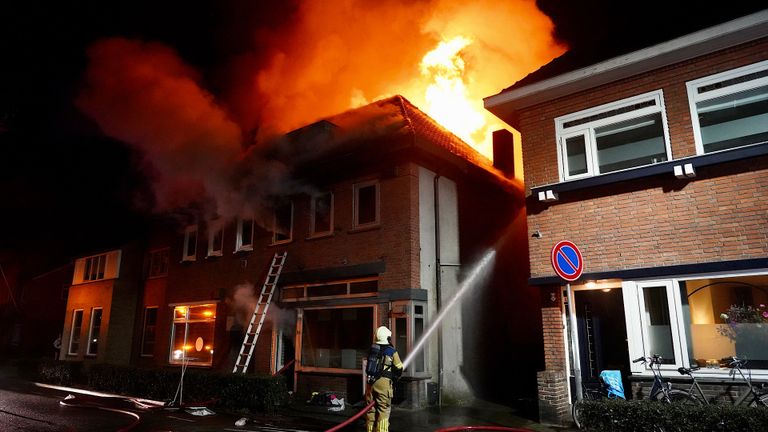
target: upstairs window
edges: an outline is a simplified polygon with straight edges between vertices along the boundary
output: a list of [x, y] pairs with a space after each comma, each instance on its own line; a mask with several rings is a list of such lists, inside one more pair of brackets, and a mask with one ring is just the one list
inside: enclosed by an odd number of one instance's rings
[[223, 244], [223, 224], [221, 220], [211, 221], [208, 225], [208, 244], [207, 257], [216, 256], [222, 256]]
[[182, 261], [195, 261], [196, 259], [197, 252], [196, 248], [197, 244], [197, 236], [198, 230], [197, 225], [193, 225], [186, 228], [184, 237], [183, 252]]
[[167, 276], [168, 272], [169, 256], [169, 248], [165, 248], [160, 250], [149, 252], [149, 266], [148, 277], [151, 278]]
[[245, 251], [249, 251], [253, 250], [254, 218], [239, 218], [238, 220], [236, 242], [235, 252]]
[[662, 91], [649, 93], [570, 114], [555, 119], [557, 138], [560, 180], [564, 181], [593, 176], [663, 162], [671, 159]]
[[379, 224], [379, 183], [374, 181], [369, 182], [359, 183], [353, 186], [354, 196], [353, 194], [354, 208], [353, 228], [362, 228]]
[[703, 154], [761, 143], [768, 142], [768, 60], [759, 63], [688, 82], [687, 87], [697, 153]]
[[329, 192], [323, 194], [317, 195], [312, 198], [311, 205], [311, 236], [316, 237], [333, 234], [333, 194]]
[[121, 251], [117, 250], [102, 254], [76, 259], [72, 284], [74, 285], [109, 279], [114, 279], [119, 277], [119, 273], [121, 261]]
[[290, 242], [292, 239], [293, 205], [292, 201], [286, 201], [278, 204], [273, 215], [272, 244], [277, 244]]

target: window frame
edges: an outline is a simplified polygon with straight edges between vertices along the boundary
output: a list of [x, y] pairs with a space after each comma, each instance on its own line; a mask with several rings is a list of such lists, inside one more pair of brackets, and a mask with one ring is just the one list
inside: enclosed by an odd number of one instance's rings
[[[303, 365], [303, 357], [304, 313], [309, 310], [327, 310], [372, 308], [372, 325], [370, 331], [371, 336], [373, 336], [377, 327], [378, 305], [374, 304], [358, 304], [327, 306], [317, 306], [301, 308], [297, 309], [297, 313], [296, 328], [298, 328], [295, 346], [295, 355], [296, 361], [295, 368], [295, 372], [315, 372], [364, 375], [362, 368], [358, 369], [333, 368], [329, 367], [307, 366]], [[374, 343], [372, 338], [370, 343]]]
[[[144, 317], [142, 325], [142, 336], [140, 348], [140, 357], [154, 357], [154, 349], [157, 338], [156, 339], [158, 325], [159, 311], [159, 306], [145, 306], [144, 311]], [[145, 345], [147, 338], [147, 322], [148, 314], [149, 310], [155, 310], [155, 320], [154, 325], [155, 331], [152, 343], [153, 348], [151, 353], [145, 353]]]
[[[172, 316], [171, 318], [170, 341], [168, 349], [168, 365], [179, 366], [191, 365], [205, 367], [209, 367], [213, 366], [213, 354], [212, 352], [210, 362], [204, 362], [187, 360], [185, 364], [184, 360], [184, 356], [179, 360], [174, 359], [174, 343], [176, 332], [176, 324], [180, 323], [184, 323], [185, 341], [188, 343], [186, 339], [189, 332], [189, 324], [197, 322], [210, 322], [213, 327], [213, 334], [212, 349], [215, 350], [216, 338], [216, 314], [212, 318], [189, 320], [190, 308], [198, 306], [212, 306], [215, 312], [218, 310], [218, 301], [212, 301], [188, 302], [184, 303], [170, 304]], [[182, 319], [175, 318], [175, 310], [179, 307], [186, 307], [185, 317]]]
[[[672, 161], [671, 144], [664, 100], [663, 89], [653, 91], [592, 107], [554, 118], [555, 125], [559, 181], [561, 182], [590, 177], [594, 177], [650, 166], [654, 163], [616, 170], [605, 173], [598, 173], [599, 165], [595, 129], [620, 122], [627, 121], [648, 115], [660, 114], [666, 161]], [[582, 174], [570, 175], [568, 171], [565, 140], [582, 134], [585, 138], [585, 149], [587, 160], [587, 172]], [[624, 108], [647, 101], [655, 101], [654, 106], [618, 113], [608, 117], [591, 120], [586, 120], [587, 117], [593, 116]], [[581, 124], [570, 127], [564, 127], [565, 123], [577, 120], [585, 120]]]
[[[197, 223], [193, 225], [190, 225], [185, 228], [183, 245], [182, 252], [182, 262], [189, 262], [196, 261], [198, 249], [197, 244], [198, 236], [199, 232]], [[191, 254], [189, 250], [191, 239], [194, 243], [194, 250]], [[194, 232], [194, 238], [191, 237]]]
[[713, 84], [727, 80], [741, 77], [749, 74], [768, 70], [768, 60], [765, 60], [738, 68], [732, 69], [686, 82], [686, 87], [693, 132], [696, 154], [699, 155], [709, 154], [732, 150], [736, 148], [742, 148], [761, 143], [756, 143], [705, 153], [701, 133], [701, 129], [698, 116], [697, 103], [717, 98], [768, 85], [768, 76], [762, 77], [752, 80], [709, 91], [704, 95], [699, 95], [697, 89], [700, 87]]
[[[398, 326], [397, 320], [405, 317], [406, 323], [406, 332], [407, 350], [398, 350], [403, 362], [408, 356], [413, 355], [413, 350], [419, 341], [415, 335], [415, 327], [416, 319], [422, 319], [422, 333], [421, 337], [423, 337], [427, 330], [427, 304], [423, 301], [411, 300], [393, 301], [391, 316], [393, 341], [401, 330]], [[411, 366], [403, 372], [403, 375], [411, 377], [424, 377], [428, 375], [427, 371], [428, 359], [428, 350], [426, 346], [420, 347], [421, 358], [417, 357], [411, 362]], [[416, 313], [416, 306], [423, 308], [421, 313]]]
[[[98, 340], [101, 336], [101, 331], [103, 316], [103, 307], [92, 307], [89, 325], [89, 330], [87, 342], [85, 355], [88, 356], [94, 357], [98, 355]], [[92, 352], [92, 347], [94, 344], [93, 337], [94, 339], [94, 318], [98, 310], [100, 315], [99, 320], [99, 325], [98, 330], [97, 341], [95, 342], [96, 350]]]
[[[224, 225], [222, 219], [217, 219], [208, 223], [208, 244], [206, 258], [213, 257], [223, 256]], [[218, 245], [214, 244], [216, 239], [216, 234], [219, 234]], [[214, 247], [218, 246], [218, 248]]]
[[[719, 279], [754, 276], [768, 276], [768, 268], [761, 271], [752, 271], [698, 275], [684, 275], [662, 279], [627, 281], [622, 282], [627, 336], [630, 360], [652, 354], [646, 350], [646, 339], [642, 329], [642, 297], [639, 292], [641, 287], [666, 284], [668, 300], [671, 304], [670, 313], [670, 325], [672, 329], [672, 339], [676, 360], [674, 365], [661, 365], [661, 370], [666, 375], [679, 376], [676, 368], [696, 366], [691, 364], [688, 354], [689, 350], [685, 327], [686, 325], [681, 296], [680, 282], [707, 279]], [[708, 369], [702, 368], [697, 372], [701, 377], [720, 378], [728, 377], [730, 370], [725, 369]], [[630, 369], [633, 375], [646, 376], [652, 376], [650, 369], [641, 363], [630, 363]], [[750, 369], [754, 379], [768, 379], [768, 369]]]
[[[357, 298], [374, 297], [378, 295], [380, 277], [376, 276], [337, 280], [331, 280], [314, 283], [303, 283], [280, 286], [280, 302], [297, 302], [309, 300], [321, 300], [347, 298]], [[316, 286], [335, 285], [346, 284], [346, 293], [338, 295], [318, 296], [308, 296], [308, 288]], [[351, 293], [352, 284], [360, 282], [369, 282], [372, 281], [377, 281], [377, 291], [373, 292], [355, 293]], [[283, 294], [285, 289], [293, 289], [297, 290], [301, 289], [303, 293], [302, 297], [285, 298]]]
[[[271, 245], [275, 245], [289, 243], [293, 241], [294, 215], [295, 208], [293, 200], [287, 200], [279, 203], [275, 208], [272, 215], [272, 228]], [[282, 208], [282, 206], [290, 206], [290, 211], [288, 233], [287, 238], [281, 239], [277, 238], [278, 233], [277, 229], [278, 223], [278, 210]]]
[[[147, 272], [147, 278], [150, 279], [165, 277], [168, 275], [169, 261], [169, 256], [170, 248], [169, 247], [153, 250], [148, 253], [147, 263], [148, 267]], [[156, 258], [160, 259], [161, 264], [159, 268], [161, 270], [157, 273], [153, 275], [153, 263]]]
[[[239, 217], [237, 220], [237, 230], [235, 248], [234, 252], [236, 253], [246, 251], [252, 251], [253, 249], [254, 236], [255, 226], [255, 221], [253, 217], [249, 217], [245, 218]], [[243, 237], [243, 228], [246, 221], [251, 224], [250, 237], [246, 243], [245, 239]]]
[[[333, 192], [329, 191], [328, 192], [315, 194], [311, 198], [310, 221], [310, 238], [316, 238], [330, 236], [334, 234], [334, 209], [335, 201]], [[330, 196], [329, 215], [329, 227], [327, 231], [317, 231], [316, 223], [317, 213], [317, 202], [319, 198]]]
[[[381, 206], [380, 201], [380, 190], [381, 188], [379, 180], [370, 180], [368, 181], [360, 182], [353, 184], [353, 230], [356, 230], [379, 226], [381, 221], [380, 214]], [[360, 190], [370, 186], [375, 186], [375, 220], [372, 222], [360, 223], [359, 218], [360, 213], [359, 208], [360, 202], [359, 194]]]
[[[81, 342], [80, 339], [82, 331], [82, 327], [84, 316], [84, 309], [73, 309], [72, 314], [69, 342], [68, 340], [67, 354], [73, 356], [79, 355], [79, 351]], [[79, 311], [80, 320], [77, 343], [77, 349], [73, 351], [72, 347], [73, 345], [75, 333], [75, 322]]]

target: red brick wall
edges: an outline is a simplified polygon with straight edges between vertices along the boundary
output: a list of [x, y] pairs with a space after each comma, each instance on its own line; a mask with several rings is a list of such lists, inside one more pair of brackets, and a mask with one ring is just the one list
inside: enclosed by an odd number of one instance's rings
[[[549, 206], [529, 206], [528, 225], [530, 230], [539, 230], [544, 238], [530, 240], [531, 277], [554, 276], [549, 255], [554, 241], [566, 238], [576, 243], [585, 255], [585, 272], [590, 272], [765, 257], [768, 251], [768, 158], [762, 157], [743, 161], [697, 169], [697, 177], [688, 183], [676, 181], [673, 174], [586, 190], [562, 193], [559, 201]], [[742, 46], [664, 68], [642, 77], [627, 79], [522, 111], [520, 129], [523, 141], [525, 179], [528, 193], [531, 187], [559, 182], [558, 173], [554, 118], [591, 107], [659, 89], [663, 90], [673, 158], [695, 155], [685, 82], [756, 62], [768, 58], [768, 38]]]

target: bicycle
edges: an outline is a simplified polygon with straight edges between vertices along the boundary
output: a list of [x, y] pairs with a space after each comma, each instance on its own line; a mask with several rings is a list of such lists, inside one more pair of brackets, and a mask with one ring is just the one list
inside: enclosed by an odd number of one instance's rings
[[[649, 357], [640, 357], [634, 360], [633, 363], [641, 362], [648, 365], [652, 372], [654, 377], [653, 384], [647, 398], [648, 400], [661, 401], [667, 403], [694, 403], [699, 404], [698, 400], [689, 394], [682, 390], [675, 390], [671, 388], [671, 384], [663, 380], [660, 370], [662, 356], [655, 354]], [[601, 380], [599, 382], [599, 388], [589, 388], [586, 384], [582, 384], [583, 390], [583, 398], [574, 402], [572, 408], [572, 417], [577, 428], [582, 429], [582, 423], [580, 419], [582, 407], [585, 400], [620, 399], [617, 397], [612, 397], [608, 391], [606, 383]]]
[[[742, 369], [747, 363], [747, 361], [733, 356], [729, 365], [731, 369], [729, 376], [733, 377], [738, 373], [747, 385], [747, 391], [733, 401], [733, 405], [739, 406], [740, 405], [768, 407], [768, 390], [762, 388], [758, 388], [753, 384], [750, 376], [745, 375]], [[670, 390], [670, 398], [673, 399], [691, 401], [695, 400], [699, 404], [704, 404], [709, 405], [709, 401], [704, 394], [695, 377], [692, 372], [701, 369], [697, 367], [691, 368], [680, 367], [677, 371], [682, 375], [687, 375], [691, 377], [692, 381], [691, 385], [688, 390]]]

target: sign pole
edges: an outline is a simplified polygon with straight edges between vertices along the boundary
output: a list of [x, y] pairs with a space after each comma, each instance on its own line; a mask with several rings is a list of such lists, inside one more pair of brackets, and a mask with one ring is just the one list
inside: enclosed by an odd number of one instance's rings
[[580, 367], [580, 363], [577, 336], [577, 325], [575, 313], [574, 297], [570, 282], [566, 283], [566, 288], [568, 304], [569, 322], [569, 331], [571, 343], [571, 353], [575, 382], [577, 400], [583, 400], [582, 385], [582, 381]]

